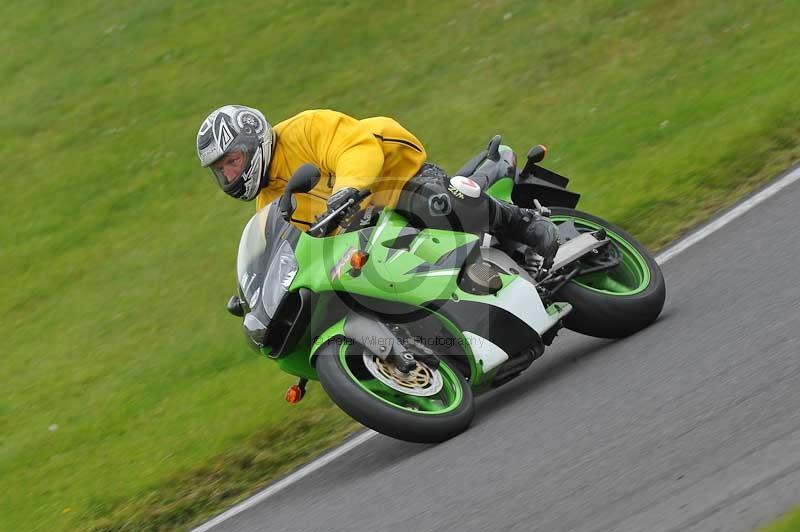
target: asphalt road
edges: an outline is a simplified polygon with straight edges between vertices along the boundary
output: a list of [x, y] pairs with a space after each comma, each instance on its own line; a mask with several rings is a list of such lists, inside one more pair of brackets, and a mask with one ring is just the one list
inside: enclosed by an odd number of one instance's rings
[[496, 530], [597, 532], [750, 531], [800, 503], [800, 275], [797, 207], [800, 203], [800, 181], [664, 264], [668, 298], [661, 319], [648, 329], [621, 341], [605, 341], [566, 332], [522, 377], [478, 400], [478, 413], [470, 431], [438, 446], [411, 444], [377, 436], [287, 488], [215, 527], [214, 531], [296, 530], [343, 531], [492, 531]]

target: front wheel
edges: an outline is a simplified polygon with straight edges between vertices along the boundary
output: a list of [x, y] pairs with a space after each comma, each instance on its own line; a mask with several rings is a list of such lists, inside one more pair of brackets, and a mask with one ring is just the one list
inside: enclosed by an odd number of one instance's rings
[[579, 232], [605, 229], [613, 247], [608, 251], [618, 254], [619, 264], [611, 269], [576, 277], [556, 292], [553, 296], [560, 301], [566, 301], [572, 304], [573, 310], [564, 320], [565, 327], [580, 333], [603, 338], [618, 338], [627, 336], [639, 331], [655, 321], [663, 308], [666, 290], [662, 272], [651, 253], [632, 236], [620, 228], [596, 216], [568, 208], [552, 207], [551, 220], [557, 225], [571, 220]]
[[403, 440], [420, 443], [432, 443], [444, 441], [466, 430], [474, 417], [474, 400], [472, 392], [464, 378], [443, 360], [435, 370], [418, 360], [416, 368], [407, 374], [398, 373], [389, 360], [383, 361], [360, 344], [344, 341], [330, 341], [321, 348], [316, 360], [316, 369], [322, 386], [334, 402], [353, 419], [380, 433]]

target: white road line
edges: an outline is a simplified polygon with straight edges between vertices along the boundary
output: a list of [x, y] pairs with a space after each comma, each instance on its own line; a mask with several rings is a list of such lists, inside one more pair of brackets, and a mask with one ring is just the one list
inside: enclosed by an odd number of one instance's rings
[[215, 526], [240, 513], [254, 506], [278, 492], [323, 467], [334, 460], [377, 435], [378, 433], [371, 430], [367, 431], [318, 458], [277, 482], [268, 487], [193, 530], [192, 532], [206, 532]]
[[656, 261], [660, 264], [664, 263], [685, 250], [723, 227], [732, 221], [800, 179], [800, 168], [799, 166], [760, 192], [740, 203], [728, 212], [706, 225], [688, 235], [656, 257]]
[[[256, 505], [289, 486], [323, 467], [346, 453], [371, 439], [379, 433], [369, 430], [318, 458], [277, 482], [193, 530], [192, 532], [205, 532], [232, 517]], [[763, 190], [752, 197], [740, 203], [728, 212], [680, 240], [655, 258], [658, 263], [663, 264], [685, 250], [723, 227], [732, 221], [800, 179], [800, 167], [798, 167]]]

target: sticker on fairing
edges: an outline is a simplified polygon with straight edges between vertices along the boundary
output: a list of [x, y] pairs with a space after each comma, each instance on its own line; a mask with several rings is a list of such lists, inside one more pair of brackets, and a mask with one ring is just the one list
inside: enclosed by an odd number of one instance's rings
[[356, 250], [353, 246], [350, 246], [344, 254], [329, 272], [329, 275], [332, 281], [340, 277], [346, 265], [348, 265], [353, 255], [355, 254]]

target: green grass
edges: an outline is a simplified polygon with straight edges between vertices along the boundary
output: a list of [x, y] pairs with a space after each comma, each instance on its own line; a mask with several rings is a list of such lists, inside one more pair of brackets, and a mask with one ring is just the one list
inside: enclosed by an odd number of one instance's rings
[[789, 512], [774, 522], [761, 529], [760, 532], [800, 532], [800, 508], [798, 508], [790, 512]]
[[800, 102], [795, 91], [800, 74], [800, 4], [780, 1], [599, 0], [550, 3], [504, 0], [459, 2], [269, 2], [250, 4], [195, 1], [172, 5], [158, 1], [10, 2], [1, 4], [0, 121], [3, 194], [0, 203], [6, 221], [0, 229], [2, 365], [0, 369], [0, 530], [159, 529], [182, 526], [231, 502], [324, 449], [355, 427], [314, 386], [301, 406], [287, 407], [281, 393], [292, 380], [246, 349], [237, 323], [223, 308], [234, 287], [234, 258], [239, 232], [254, 207], [226, 199], [196, 163], [193, 144], [198, 125], [209, 111], [228, 102], [258, 106], [275, 122], [307, 108], [334, 108], [361, 117], [379, 114], [397, 117], [425, 142], [432, 159], [453, 171], [498, 132], [521, 152], [539, 141], [551, 149], [545, 165], [571, 177], [571, 188], [583, 193], [582, 208], [614, 221], [657, 248], [800, 158]]

